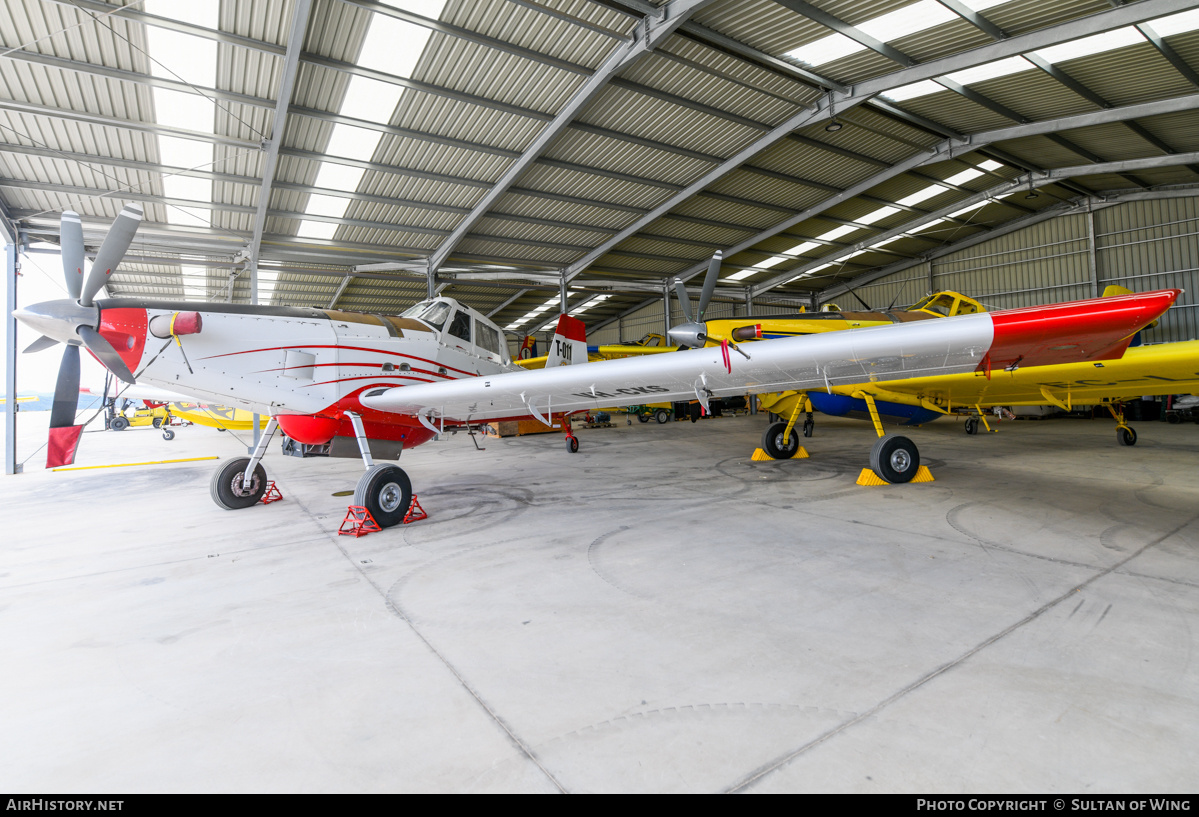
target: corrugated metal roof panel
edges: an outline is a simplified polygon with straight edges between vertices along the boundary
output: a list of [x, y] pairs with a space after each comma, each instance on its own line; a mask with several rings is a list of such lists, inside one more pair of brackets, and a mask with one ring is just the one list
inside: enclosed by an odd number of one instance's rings
[[1194, 88], [1154, 47], [1146, 43], [1060, 63], [1058, 67], [1116, 106], [1149, 101], [1194, 92]]
[[629, 168], [638, 168], [634, 173], [660, 181], [683, 185], [712, 168], [714, 163], [578, 130], [568, 130], [546, 154], [545, 158], [566, 161], [581, 165], [620, 172], [629, 173]]
[[970, 133], [999, 128], [1013, 124], [1013, 120], [990, 110], [956, 93], [947, 90], [898, 103], [897, 107], [944, 125], [951, 130], [963, 133]]
[[624, 210], [605, 208], [601, 205], [592, 206], [559, 201], [554, 199], [523, 195], [518, 193], [509, 193], [499, 200], [496, 211], [534, 217], [575, 222], [613, 229], [620, 229], [633, 221], [636, 216]]

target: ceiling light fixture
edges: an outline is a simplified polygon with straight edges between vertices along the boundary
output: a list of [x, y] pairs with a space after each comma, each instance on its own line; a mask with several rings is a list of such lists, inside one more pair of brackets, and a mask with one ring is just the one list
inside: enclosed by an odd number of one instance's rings
[[830, 90], [829, 97], [829, 104], [830, 122], [825, 126], [825, 130], [830, 133], [838, 131], [844, 127], [842, 123], [838, 122], [835, 115], [834, 102], [834, 93]]

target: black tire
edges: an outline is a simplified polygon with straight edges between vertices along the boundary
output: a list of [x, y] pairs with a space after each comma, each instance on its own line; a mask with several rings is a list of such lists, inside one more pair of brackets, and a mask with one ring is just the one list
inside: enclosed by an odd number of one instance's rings
[[808, 438], [812, 437], [814, 430], [814, 420], [807, 420], [803, 423], [802, 432], [804, 437]]
[[567, 451], [572, 454], [577, 452], [579, 448], [579, 442], [577, 437], [572, 435], [566, 437], [565, 440]]
[[690, 421], [693, 423], [697, 422], [700, 418], [701, 414], [701, 406], [697, 403], [688, 405], [688, 413]]
[[412, 490], [410, 481], [407, 475], [399, 466], [392, 464], [378, 464], [369, 469], [359, 480], [354, 493], [353, 505], [366, 507], [379, 526], [384, 528], [400, 524], [408, 512], [412, 498]]
[[1175, 413], [1169, 413], [1166, 418], [1169, 424], [1181, 424], [1181, 418]]
[[214, 475], [210, 485], [210, 494], [217, 505], [227, 510], [237, 510], [257, 504], [266, 489], [267, 484], [266, 471], [260, 463], [255, 467], [249, 489], [243, 488], [243, 475], [250, 460], [247, 456], [230, 460], [223, 464]]
[[917, 447], [908, 438], [897, 435], [888, 435], [879, 439], [872, 448], [870, 462], [872, 470], [886, 482], [894, 484], [909, 482], [916, 474], [920, 465], [920, 457]]
[[783, 439], [783, 433], [786, 429], [786, 422], [776, 422], [767, 427], [762, 439], [762, 449], [773, 459], [790, 459], [799, 451], [799, 436], [793, 428], [784, 446]]
[[175, 432], [170, 429], [163, 429], [163, 439], [168, 441], [173, 440], [175, 436]]
[[668, 422], [670, 418], [670, 416], [666, 409], [660, 408], [655, 411], [654, 416], [657, 423], [664, 424]]
[[156, 429], [161, 428], [163, 420], [163, 418], [159, 417], [155, 417], [152, 421], [152, 426]]
[[650, 417], [645, 414], [637, 414], [639, 423], [648, 423]]
[[1135, 430], [1127, 426], [1117, 428], [1117, 441], [1122, 446], [1132, 446], [1136, 444], [1137, 440], [1137, 434]]
[[965, 430], [968, 435], [976, 435], [978, 432], [978, 420], [972, 417], [965, 420]]
[[126, 417], [118, 415], [119, 416], [114, 417], [110, 424], [110, 428], [115, 431], [123, 431], [130, 427], [130, 422]]

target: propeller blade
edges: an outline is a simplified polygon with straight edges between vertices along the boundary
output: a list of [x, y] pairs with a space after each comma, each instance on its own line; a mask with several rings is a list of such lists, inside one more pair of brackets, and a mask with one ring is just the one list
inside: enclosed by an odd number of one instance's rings
[[78, 327], [78, 333], [88, 348], [103, 364], [110, 371], [126, 383], [132, 384], [136, 383], [135, 377], [110, 342], [91, 327], [84, 325]]
[[697, 320], [702, 322], [716, 285], [722, 261], [723, 255], [721, 251], [717, 251], [713, 256], [710, 262], [701, 292], [698, 309]]
[[64, 351], [59, 370], [50, 417], [50, 428], [65, 428], [74, 426], [79, 396], [80, 366], [80, 353], [78, 345], [67, 345]]
[[70, 298], [77, 301], [80, 297], [83, 281], [83, 265], [85, 252], [81, 219], [76, 212], [68, 210], [63, 212], [60, 223], [60, 247], [66, 285]]
[[95, 295], [103, 286], [111, 273], [119, 264], [132, 242], [143, 216], [143, 211], [140, 205], [131, 202], [125, 206], [114, 222], [93, 262], [91, 271], [83, 287], [80, 303], [85, 306], [91, 306]]
[[694, 319], [692, 315], [690, 298], [684, 283], [680, 281], [675, 281], [675, 287], [679, 302], [680, 308], [685, 318], [687, 323], [693, 323]]
[[41, 351], [59, 343], [59, 341], [44, 335], [36, 340], [23, 350], [23, 353], [31, 353]]

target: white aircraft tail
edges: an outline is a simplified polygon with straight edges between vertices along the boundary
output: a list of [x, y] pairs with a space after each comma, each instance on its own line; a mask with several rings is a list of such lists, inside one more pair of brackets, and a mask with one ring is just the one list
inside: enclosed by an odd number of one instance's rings
[[547, 368], [563, 365], [586, 363], [588, 359], [585, 324], [581, 321], [566, 314], [561, 314], [555, 333], [551, 343], [545, 366]]

